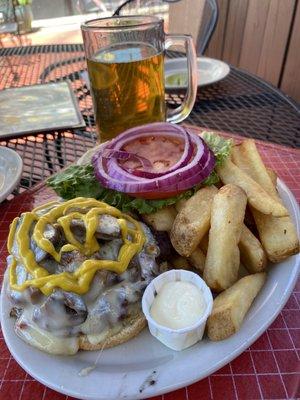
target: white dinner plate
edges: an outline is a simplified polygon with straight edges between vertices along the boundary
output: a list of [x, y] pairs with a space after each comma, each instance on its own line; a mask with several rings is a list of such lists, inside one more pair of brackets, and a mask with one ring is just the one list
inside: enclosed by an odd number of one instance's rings
[[23, 164], [22, 160], [18, 153], [11, 149], [6, 147], [0, 146], [0, 203], [7, 198], [7, 197], [14, 189], [18, 184], [20, 180], [22, 172]]
[[[229, 74], [230, 70], [229, 65], [219, 60], [206, 57], [198, 57], [197, 60], [198, 82], [198, 87], [204, 86], [210, 84], [217, 82], [225, 78]], [[176, 58], [174, 59], [166, 60], [165, 65], [165, 85], [166, 89], [182, 89], [186, 88], [187, 84], [187, 62], [186, 58]]]
[[[92, 365], [99, 355], [99, 351], [94, 352], [82, 351], [73, 356], [51, 356], [36, 349], [26, 344], [14, 334], [13, 326], [14, 320], [9, 317], [9, 305], [4, 289], [1, 296], [1, 318], [4, 337], [10, 351], [19, 364], [32, 376], [42, 383], [59, 392], [82, 399], [98, 400], [121, 399], [141, 399], [165, 393], [190, 384], [209, 375], [229, 362], [245, 350], [263, 333], [276, 317], [287, 301], [292, 291], [297, 279], [300, 257], [297, 255], [271, 267], [266, 283], [250, 309], [240, 331], [226, 340], [218, 342], [213, 342], [205, 339], [192, 347], [181, 352], [172, 351], [151, 336], [147, 329], [135, 338], [126, 343], [111, 349], [105, 350], [100, 354], [97, 367], [86, 376], [78, 376], [81, 370]], [[299, 209], [296, 201], [289, 189], [279, 180], [279, 191], [296, 224], [299, 234]]]

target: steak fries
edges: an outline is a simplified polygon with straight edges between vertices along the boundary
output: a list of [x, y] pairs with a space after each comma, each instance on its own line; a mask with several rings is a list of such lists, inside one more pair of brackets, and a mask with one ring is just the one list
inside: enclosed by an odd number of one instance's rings
[[224, 184], [234, 184], [240, 187], [244, 190], [247, 195], [248, 201], [251, 206], [262, 213], [268, 215], [270, 214], [277, 217], [287, 216], [288, 212], [284, 206], [276, 199], [275, 199], [265, 191], [265, 189], [238, 167], [229, 159], [220, 167], [217, 167], [217, 172]]
[[241, 235], [245, 212], [247, 200], [245, 192], [237, 186], [229, 184], [222, 187], [216, 195], [213, 200], [211, 212], [211, 227], [209, 233], [209, 241], [203, 277], [210, 288], [218, 292], [228, 288], [237, 280], [240, 261], [240, 255], [238, 245]]
[[198, 190], [191, 198], [186, 201], [175, 218], [170, 234], [171, 243], [177, 252], [182, 256], [189, 257], [199, 244], [204, 236], [209, 231], [210, 223], [211, 207], [214, 196], [218, 191], [216, 187], [211, 186]]
[[243, 225], [240, 239], [239, 244], [239, 248], [241, 256], [241, 261], [246, 268], [250, 273], [254, 273], [263, 271], [266, 267], [267, 263], [267, 257], [265, 252], [260, 242], [250, 230], [244, 225]]
[[230, 336], [239, 330], [246, 314], [255, 298], [265, 282], [266, 278], [266, 273], [256, 273], [258, 274], [249, 275], [241, 279], [228, 289], [223, 292], [215, 298], [212, 311], [207, 323], [207, 330], [208, 336], [211, 340], [216, 341], [223, 340]]
[[[193, 269], [201, 275], [212, 290], [220, 294], [215, 299], [212, 313], [208, 321], [207, 328], [208, 335], [211, 340], [223, 340], [239, 330], [246, 314], [267, 278], [266, 269], [268, 261], [275, 262], [281, 261], [299, 251], [299, 243], [294, 225], [277, 192], [276, 186], [277, 176], [275, 172], [265, 166], [253, 140], [247, 139], [240, 144], [233, 147], [229, 159], [216, 169], [224, 185], [218, 189], [214, 186], [201, 188], [188, 200], [182, 199], [172, 208], [172, 218], [164, 217], [170, 214], [170, 209], [162, 210], [146, 219], [154, 228], [168, 226], [171, 242], [179, 257], [174, 257], [174, 268]], [[161, 222], [157, 222], [161, 214], [163, 216]], [[174, 220], [170, 229], [171, 218]], [[250, 207], [246, 208], [246, 202]]]
[[[252, 214], [253, 214], [260, 239], [270, 261], [274, 262], [278, 262], [294, 254], [298, 253], [299, 249], [299, 243], [296, 230], [290, 216], [279, 218], [272, 216], [267, 216], [252, 207]], [[242, 144], [233, 148], [232, 156], [234, 161], [241, 170], [249, 174], [253, 180], [265, 188], [269, 195], [278, 202], [283, 203], [278, 195], [274, 181], [274, 173], [267, 170], [262, 160], [253, 140], [245, 140]]]

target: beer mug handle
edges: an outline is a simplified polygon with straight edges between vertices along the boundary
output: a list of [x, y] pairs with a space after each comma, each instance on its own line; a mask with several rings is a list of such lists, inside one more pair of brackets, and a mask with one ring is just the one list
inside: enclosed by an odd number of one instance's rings
[[168, 34], [165, 41], [165, 49], [167, 49], [172, 45], [180, 46], [185, 47], [186, 56], [187, 60], [188, 78], [187, 92], [186, 92], [184, 100], [180, 106], [174, 109], [168, 108], [166, 118], [167, 122], [178, 123], [184, 120], [191, 112], [195, 102], [197, 91], [197, 59], [196, 52], [192, 37], [190, 35], [186, 35]]

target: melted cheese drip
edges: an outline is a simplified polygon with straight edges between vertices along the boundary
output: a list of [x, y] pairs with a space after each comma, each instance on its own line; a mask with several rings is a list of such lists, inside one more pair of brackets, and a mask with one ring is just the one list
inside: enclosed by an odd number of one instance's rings
[[[8, 250], [11, 254], [15, 238], [17, 242], [20, 261], [32, 278], [18, 285], [16, 273], [17, 261], [14, 257], [9, 273], [10, 285], [13, 290], [22, 291], [31, 286], [37, 287], [46, 295], [50, 295], [56, 287], [79, 294], [84, 294], [89, 290], [90, 284], [97, 270], [106, 269], [119, 274], [126, 270], [132, 258], [142, 249], [145, 239], [142, 229], [139, 222], [115, 208], [97, 200], [84, 198], [76, 198], [57, 205], [47, 210], [45, 214], [38, 216], [37, 211], [43, 209], [39, 207], [30, 212], [24, 213], [21, 218], [15, 218], [11, 226], [8, 241]], [[99, 222], [98, 215], [108, 214], [117, 218], [120, 226], [123, 243], [116, 261], [108, 260], [97, 260], [91, 259], [84, 261], [74, 273], [65, 272], [58, 274], [51, 274], [36, 262], [34, 254], [30, 247], [30, 231], [32, 224], [36, 222], [32, 236], [38, 247], [50, 254], [59, 263], [63, 252], [77, 250], [88, 257], [99, 250], [100, 246], [95, 237], [95, 233]], [[62, 228], [68, 243], [57, 252], [53, 244], [44, 235], [47, 224], [58, 223]], [[79, 243], [71, 232], [70, 225], [72, 219], [81, 219], [84, 223], [86, 230], [86, 239], [83, 244]], [[68, 215], [68, 211], [74, 207], [87, 211], [87, 213], [73, 212]], [[54, 203], [52, 202], [44, 205], [46, 209]], [[134, 228], [128, 227], [128, 221]], [[127, 240], [129, 235], [132, 240]]]
[[[15, 325], [15, 331], [17, 335], [27, 343], [37, 348], [42, 351], [45, 351], [51, 354], [58, 355], [71, 355], [76, 354], [79, 348], [79, 337], [75, 336], [67, 337], [56, 337], [51, 333], [41, 329], [34, 323], [32, 321], [31, 310], [28, 309], [23, 312], [20, 318]], [[25, 326], [22, 328], [20, 327]]]

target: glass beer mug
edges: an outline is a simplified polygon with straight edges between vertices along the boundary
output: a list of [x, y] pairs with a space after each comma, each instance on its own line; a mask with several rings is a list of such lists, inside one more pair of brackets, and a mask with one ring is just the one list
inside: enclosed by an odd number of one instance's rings
[[[153, 16], [124, 16], [89, 20], [81, 26], [83, 37], [91, 89], [96, 119], [96, 125], [101, 142], [114, 138], [118, 134], [129, 128], [147, 123], [160, 121], [179, 122], [185, 119], [191, 111], [195, 101], [197, 86], [197, 69], [195, 48], [191, 36], [187, 35], [165, 35], [163, 27], [163, 19]], [[180, 106], [174, 109], [167, 109], [165, 102], [164, 73], [164, 51], [172, 45], [185, 47], [187, 57], [188, 85], [184, 101]]]

